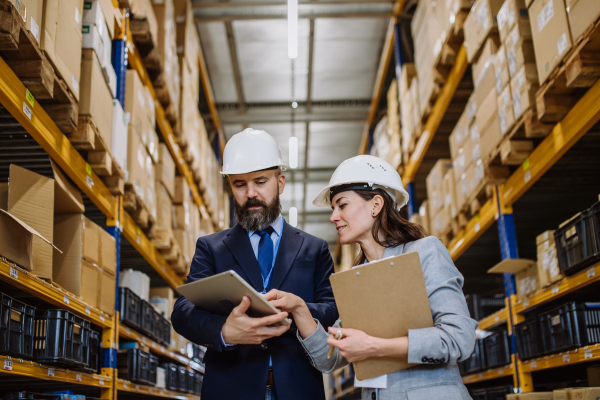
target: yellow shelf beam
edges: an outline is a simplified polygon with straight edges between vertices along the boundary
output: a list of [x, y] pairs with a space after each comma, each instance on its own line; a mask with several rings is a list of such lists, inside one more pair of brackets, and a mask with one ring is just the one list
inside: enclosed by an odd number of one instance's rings
[[514, 300], [513, 309], [515, 314], [521, 314], [525, 312], [529, 309], [549, 302], [594, 283], [600, 281], [600, 262], [572, 276], [567, 277], [560, 281], [556, 284], [543, 289], [537, 292], [532, 296], [522, 300]]
[[0, 363], [4, 367], [0, 370], [0, 374], [21, 376], [38, 379], [90, 386], [106, 389], [112, 387], [112, 378], [108, 376], [78, 372], [66, 369], [37, 363], [30, 361], [23, 360], [0, 355]]
[[408, 163], [403, 170], [402, 180], [405, 187], [409, 182], [413, 182], [416, 174], [435, 135], [442, 121], [469, 64], [467, 60], [466, 51], [463, 43], [460, 49], [455, 63], [441, 92], [435, 103], [431, 113], [427, 120], [422, 134]]
[[151, 351], [155, 353], [171, 359], [172, 360], [191, 368], [199, 372], [204, 373], [204, 368], [197, 363], [185, 356], [179, 353], [178, 351], [160, 344], [134, 330], [120, 324], [119, 329], [119, 336], [132, 340], [147, 346]]
[[167, 283], [171, 288], [175, 290], [184, 283], [182, 278], [178, 276], [169, 264], [165, 261], [163, 256], [158, 251], [149, 239], [145, 235], [127, 212], [123, 212], [122, 219], [123, 235], [154, 269]]
[[482, 330], [487, 330], [494, 327], [499, 325], [508, 321], [508, 308], [503, 308], [503, 309], [479, 321], [479, 325], [478, 328]]
[[27, 97], [27, 89], [2, 58], [0, 58], [0, 102], [10, 113], [73, 181], [108, 218], [114, 218], [116, 199], [96, 174], [91, 169], [85, 168], [88, 164], [72, 145], [67, 137], [63, 134], [37, 101], [28, 102]]
[[486, 371], [465, 376], [463, 376], [463, 383], [468, 384], [486, 381], [514, 375], [514, 368], [513, 364], [509, 364], [509, 365], [498, 368], [490, 369]]
[[200, 400], [199, 396], [181, 392], [172, 391], [151, 386], [147, 385], [133, 383], [122, 379], [117, 379], [116, 387], [118, 391], [122, 391], [132, 393], [161, 397], [180, 400]]
[[570, 351], [542, 357], [534, 360], [522, 361], [520, 367], [524, 373], [529, 373], [542, 370], [561, 367], [569, 365], [600, 360], [600, 344], [588, 346]]
[[110, 328], [113, 324], [113, 318], [107, 314], [102, 312], [98, 309], [91, 307], [74, 295], [41, 279], [22, 268], [8, 261], [4, 258], [0, 256], [0, 279], [14, 287], [32, 294], [42, 300], [69, 311], [82, 317], [103, 328]]

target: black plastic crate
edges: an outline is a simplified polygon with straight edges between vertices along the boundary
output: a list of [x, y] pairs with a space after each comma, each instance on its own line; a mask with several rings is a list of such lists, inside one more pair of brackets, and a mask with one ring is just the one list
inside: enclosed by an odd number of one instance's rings
[[546, 313], [541, 316], [541, 334], [547, 354], [556, 353], [573, 349], [593, 344], [600, 342], [600, 303], [591, 303], [571, 302], [565, 304]]
[[182, 392], [187, 392], [187, 382], [188, 384], [187, 372], [186, 368], [182, 366], [178, 366], [177, 378], [178, 382], [178, 390]]
[[194, 371], [193, 380], [191, 383], [188, 388], [189, 393], [191, 393], [199, 395], [201, 394], [202, 385], [203, 381], [203, 374]]
[[471, 294], [465, 296], [470, 315], [474, 319], [478, 321], [500, 310], [505, 307], [505, 298], [483, 298], [476, 294]]
[[155, 334], [154, 330], [155, 320], [155, 315], [157, 314], [153, 306], [149, 303], [144, 300], [141, 300], [141, 321], [140, 330], [148, 336], [154, 338]]
[[486, 364], [483, 340], [478, 338], [475, 343], [474, 351], [468, 359], [462, 362], [458, 363], [459, 371], [463, 374], [469, 374], [481, 371], [486, 369]]
[[119, 287], [119, 294], [120, 298], [119, 302], [120, 308], [120, 321], [124, 324], [136, 329], [140, 329], [141, 327], [142, 300], [130, 289], [126, 287]]
[[101, 351], [101, 333], [91, 330], [90, 334], [89, 355], [89, 361], [88, 366], [86, 369], [94, 373], [100, 373], [100, 367]]
[[165, 371], [165, 388], [168, 390], [172, 390], [176, 391], [179, 390], [179, 378], [178, 373], [179, 373], [177, 365], [173, 363], [164, 363], [160, 365]]
[[59, 395], [38, 393], [22, 391], [20, 392], [16, 392], [8, 393], [3, 396], [3, 400], [60, 400], [61, 396]]
[[132, 382], [152, 385], [156, 385], [156, 369], [158, 365], [158, 358], [140, 349], [129, 349], [125, 350], [117, 350], [117, 366], [119, 378], [128, 380]]
[[89, 363], [90, 327], [90, 322], [67, 311], [59, 309], [54, 310], [47, 310], [42, 317], [35, 317], [34, 344], [33, 358], [37, 361], [44, 363], [55, 363], [69, 366], [82, 367], [88, 367]]
[[206, 348], [197, 344], [193, 343], [191, 343], [192, 349], [192, 356], [191, 358], [196, 362], [201, 364], [203, 363], [204, 355], [205, 357]]
[[473, 400], [488, 400], [487, 394], [487, 390], [485, 389], [476, 389], [469, 391], [469, 393]]
[[506, 396], [509, 394], [514, 394], [514, 387], [511, 385], [504, 385], [506, 386], [502, 386], [490, 388], [487, 389], [487, 400], [506, 400]]
[[534, 316], [528, 318], [523, 322], [515, 326], [516, 337], [519, 359], [526, 360], [542, 356], [546, 353], [546, 351], [542, 337], [541, 318], [538, 316]]
[[555, 239], [560, 270], [566, 275], [571, 275], [592, 264], [600, 259], [600, 201], [590, 208], [582, 212], [565, 225], [555, 231]]
[[186, 391], [189, 393], [194, 393], [195, 373], [196, 375], [195, 371], [191, 370], [188, 370], [187, 372], [186, 387]]
[[509, 364], [511, 361], [509, 339], [507, 330], [502, 330], [493, 333], [485, 338], [483, 340], [485, 352], [485, 357], [487, 368], [494, 368]]
[[170, 346], [171, 332], [171, 324], [165, 317], [158, 313], [155, 313], [156, 318], [155, 321], [155, 337], [158, 342], [167, 346]]
[[19, 358], [27, 358], [31, 359], [33, 356], [35, 308], [25, 304], [6, 295], [0, 292], [0, 353]]

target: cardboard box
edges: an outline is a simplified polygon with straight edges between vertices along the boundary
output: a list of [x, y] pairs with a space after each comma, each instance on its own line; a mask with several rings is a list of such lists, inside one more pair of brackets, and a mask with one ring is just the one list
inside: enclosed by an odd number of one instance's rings
[[84, 49], [82, 53], [81, 70], [81, 94], [79, 104], [79, 115], [91, 115], [98, 129], [102, 138], [110, 150], [112, 146], [113, 110], [113, 100], [109, 89], [104, 79], [100, 65], [92, 49]]
[[173, 211], [172, 210], [172, 204], [171, 199], [165, 187], [158, 181], [156, 185], [157, 205], [156, 228], [160, 230], [165, 230], [170, 232], [173, 223], [172, 220]]
[[[83, 233], [85, 225], [81, 222], [83, 217], [81, 213], [60, 213], [54, 215], [54, 234], [56, 245], [62, 249], [62, 253], [54, 252], [53, 257], [53, 261], [52, 280], [63, 288], [77, 296], [82, 296], [82, 260], [84, 249]], [[98, 247], [98, 241], [94, 243], [90, 243], [94, 249]]]
[[489, 125], [492, 123], [497, 116], [498, 112], [497, 95], [494, 89], [491, 89], [479, 107], [476, 116], [476, 121], [478, 129], [482, 140], [486, 133]]
[[548, 230], [537, 236], [536, 237], [536, 245], [541, 245], [545, 242], [548, 242], [555, 243], [555, 239], [554, 235], [555, 231], [553, 230]]
[[567, 391], [570, 391], [570, 389], [561, 389], [557, 390], [554, 390], [553, 394], [554, 396], [554, 400], [566, 400], [566, 395]]
[[149, 297], [150, 278], [143, 272], [131, 269], [127, 269], [120, 272], [119, 277], [119, 287], [127, 287], [131, 290], [142, 299], [148, 301]]
[[589, 366], [586, 370], [587, 375], [588, 383], [591, 387], [599, 387], [600, 385], [600, 364]]
[[47, 244], [53, 242], [55, 181], [15, 165], [11, 164], [9, 170], [8, 198], [6, 211], [39, 234], [31, 236], [23, 231], [23, 236], [32, 242], [33, 250], [28, 258], [32, 260], [30, 271], [42, 278], [52, 279], [52, 247]]
[[511, 88], [513, 103], [513, 107], [515, 119], [518, 119], [529, 107], [535, 107], [535, 95], [539, 88], [539, 87], [536, 81], [537, 73], [537, 68], [532, 64], [524, 64], [521, 68], [511, 80]]
[[101, 274], [101, 291], [98, 298], [98, 308], [109, 315], [114, 315], [115, 302], [116, 294], [116, 277], [108, 272], [103, 270]]
[[151, 105], [146, 94], [146, 88], [142, 83], [136, 70], [127, 70], [126, 77], [125, 112], [129, 114], [129, 120], [130, 126], [140, 137], [144, 146], [148, 141], [149, 129], [154, 126], [151, 119], [151, 110], [153, 110], [153, 103]]
[[449, 227], [451, 222], [451, 218], [450, 214], [446, 208], [442, 207], [435, 216], [432, 221], [430, 226], [431, 230], [431, 235], [438, 237]]
[[514, 126], [515, 122], [514, 108], [513, 103], [511, 91], [511, 86], [507, 85], [500, 94], [497, 99], [498, 107], [498, 113], [501, 133], [504, 135]]
[[444, 175], [443, 183], [444, 195], [444, 206], [449, 213], [451, 218], [457, 217], [458, 211], [456, 196], [456, 185], [454, 175], [455, 174], [450, 171]]
[[164, 313], [164, 317], [170, 320], [171, 315], [174, 305], [176, 299], [173, 290], [169, 287], [160, 287], [156, 288], [151, 288], [149, 293], [150, 299], [150, 303]]
[[558, 258], [556, 246], [552, 243], [546, 250], [542, 252], [538, 252], [538, 265], [540, 278], [540, 282], [541, 286], [545, 287], [550, 285], [562, 279], [564, 276], [561, 272], [558, 265]]
[[[503, 138], [502, 132], [500, 128], [500, 120], [497, 112], [494, 117], [488, 125], [486, 129], [481, 138], [480, 147], [480, 152], [482, 159], [486, 160], [497, 146], [499, 145]], [[494, 103], [497, 105], [495, 97], [494, 98]]]
[[522, 393], [517, 396], [518, 400], [553, 400], [554, 396], [553, 392], [530, 392], [528, 393]]
[[501, 93], [504, 88], [508, 85], [510, 81], [510, 77], [506, 55], [506, 50], [503, 44], [498, 50], [494, 59], [494, 70], [496, 82], [496, 89], [497, 93]]
[[79, 88], [81, 65], [82, 31], [82, 20], [83, 0], [45, 0], [43, 8], [43, 22], [40, 47], [45, 51], [56, 70], [65, 81], [75, 98], [79, 100]]
[[116, 245], [115, 238], [111, 235], [104, 229], [98, 226], [99, 238], [99, 266], [105, 271], [111, 274], [116, 274]]
[[449, 140], [450, 144], [450, 152], [453, 159], [458, 153], [458, 151], [462, 146], [464, 142], [469, 136], [469, 128], [467, 112], [465, 109], [461, 115], [453, 131], [450, 136]]
[[166, 144], [161, 142], [158, 149], [158, 155], [159, 161], [156, 170], [156, 179], [162, 183], [166, 189], [168, 193], [171, 198], [175, 195], [175, 171], [176, 167], [174, 161]]
[[[111, 40], [114, 38], [116, 20], [115, 15], [115, 9], [112, 0], [97, 0], [101, 8], [108, 28], [108, 32]], [[84, 3], [84, 10], [86, 6]], [[96, 2], [96, 0], [91, 1]], [[86, 0], [87, 4], [88, 0]]]
[[529, 37], [523, 35], [522, 29], [520, 29], [520, 25], [516, 25], [510, 33], [505, 43], [509, 72], [511, 77], [514, 77], [520, 67], [525, 64], [535, 64], [536, 61], [535, 56], [535, 52], [531, 38], [531, 33], [529, 30]]
[[527, 8], [524, 0], [506, 0], [498, 13], [497, 17], [499, 33], [501, 41], [504, 42], [510, 31], [516, 25], [523, 24], [521, 25], [529, 26], [529, 17]]
[[[494, 35], [497, 32], [498, 26], [496, 22], [496, 17], [504, 2], [503, 0], [477, 0], [470, 11], [465, 21], [464, 27], [465, 43], [467, 54], [467, 58], [469, 62], [473, 62], [478, 56], [481, 46], [490, 35]], [[499, 36], [497, 41], [499, 44]]]
[[515, 278], [517, 286], [517, 296], [519, 300], [523, 299], [529, 295], [534, 293], [542, 287], [539, 284], [537, 263], [533, 260], [521, 259], [507, 259], [502, 261], [487, 272], [490, 273], [512, 273], [516, 274]]
[[600, 16], [600, 2], [593, 0], [566, 0], [566, 8], [568, 11], [568, 16], [572, 39], [576, 43], [582, 37], [585, 32]]
[[475, 95], [478, 109], [482, 107], [483, 103], [490, 92], [496, 92], [496, 75], [494, 65], [495, 54], [498, 50], [498, 48], [492, 40], [488, 39], [477, 64], [473, 68], [473, 74], [475, 89]]
[[146, 183], [145, 204], [148, 209], [149, 214], [151, 214], [156, 220], [157, 204], [155, 191], [156, 193], [155, 178], [156, 180], [155, 171], [155, 166], [152, 158], [148, 155], [146, 159], [145, 165]]
[[571, 388], [571, 399], [576, 400], [597, 400], [600, 396], [600, 387], [589, 387], [585, 388]]
[[105, 67], [106, 63], [110, 64], [110, 56], [107, 61], [105, 54], [105, 48], [107, 45], [109, 49], [108, 54], [110, 54], [110, 49], [112, 46], [110, 35], [108, 34], [107, 19], [106, 19], [99, 1], [89, 1], [85, 0], [83, 8], [82, 37], [82, 47], [85, 49], [94, 49], [101, 65]]
[[176, 176], [175, 179], [174, 194], [172, 199], [174, 204], [182, 204], [190, 198], [190, 192], [189, 187], [187, 181], [184, 177], [180, 176]]
[[40, 34], [43, 18], [43, 0], [27, 0], [24, 2], [23, 0], [15, 1], [15, 3], [25, 4], [26, 8], [26, 12], [25, 19], [27, 30], [35, 37], [39, 45], [41, 39]]
[[435, 214], [444, 206], [443, 184], [443, 178], [446, 173], [452, 169], [452, 160], [448, 159], [439, 159], [436, 163], [426, 178], [426, 184], [428, 196], [430, 203], [431, 212]]
[[149, 156], [148, 156], [146, 148], [142, 142], [140, 137], [130, 124], [128, 135], [128, 152], [127, 163], [128, 177], [127, 182], [132, 184], [136, 193], [136, 195], [144, 201], [146, 200], [146, 188], [148, 184], [146, 169], [146, 161]]
[[127, 167], [128, 147], [128, 128], [127, 117], [118, 99], [113, 99], [112, 103], [113, 107], [112, 128], [112, 139], [111, 154], [113, 158], [125, 173], [125, 181], [128, 177]]
[[88, 303], [91, 307], [98, 308], [98, 303], [103, 294], [101, 289], [102, 281], [102, 271], [99, 267], [80, 259], [81, 266], [80, 267], [80, 291], [79, 295], [83, 298], [84, 302]]
[[173, 225], [173, 229], [177, 229], [188, 230], [191, 228], [190, 223], [190, 206], [187, 201], [180, 205], [173, 205], [174, 212]]
[[529, 11], [531, 18], [531, 24], [534, 48], [539, 79], [539, 84], [542, 85], [554, 70], [562, 61], [564, 57], [572, 47], [573, 43], [571, 37], [564, 0], [535, 0], [531, 5]]

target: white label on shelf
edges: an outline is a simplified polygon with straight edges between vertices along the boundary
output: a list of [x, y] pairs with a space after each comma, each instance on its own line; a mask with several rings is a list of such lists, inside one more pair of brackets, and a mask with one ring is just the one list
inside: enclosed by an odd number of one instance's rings
[[537, 15], [538, 31], [540, 33], [554, 15], [553, 5], [553, 1], [549, 1], [543, 8], [539, 14]]
[[559, 291], [559, 290], [558, 286], [554, 286], [552, 289], [552, 293], [553, 295], [558, 293]]
[[499, 315], [496, 315], [495, 318], [495, 322], [498, 322], [500, 320]]
[[69, 298], [67, 294], [65, 294], [63, 300], [63, 301], [65, 304], [69, 304]]
[[151, 386], [149, 389], [149, 393], [152, 394], [154, 393], [153, 389]]
[[569, 363], [570, 361], [570, 356], [569, 354], [565, 354], [564, 356], [563, 354], [563, 363]]
[[23, 112], [31, 121], [32, 115], [32, 111], [30, 107], [24, 102], [23, 103]]
[[136, 241], [139, 246], [141, 242], [141, 239], [139, 235], [136, 236]]
[[146, 341], [146, 338], [144, 337], [142, 337], [142, 341], [145, 345]]
[[82, 377], [81, 374], [76, 374], [76, 382], [80, 382], [82, 381]]
[[87, 315], [91, 315], [91, 312], [89, 306], [86, 306], [85, 312]]
[[48, 376], [50, 377], [54, 377], [55, 375], [55, 370], [52, 368], [48, 368]]
[[166, 351], [165, 347], [164, 346], [160, 346], [160, 349], [161, 353], [165, 353]]
[[18, 280], [18, 270], [12, 267], [10, 267], [10, 277], [16, 280]]
[[99, 385], [104, 385], [104, 381], [101, 377], [99, 380]]
[[475, 232], [479, 232], [480, 228], [480, 223], [478, 222], [476, 223], [474, 228]]
[[127, 383], [123, 383], [123, 385], [124, 389], [128, 389], [128, 384]]
[[531, 178], [531, 174], [530, 170], [528, 170], [525, 172], [524, 179], [525, 183], [529, 182]]
[[566, 35], [566, 31], [559, 39], [557, 43], [557, 47], [559, 56], [562, 55], [567, 48], [568, 47], [568, 43]]
[[498, 369], [498, 375], [503, 375], [504, 373], [504, 369], [500, 369], [499, 371]]
[[528, 308], [529, 306], [529, 299], [524, 299], [524, 308]]
[[588, 279], [594, 277], [595, 275], [595, 269], [593, 266], [592, 268], [588, 269], [587, 273], [587, 277]]
[[30, 18], [31, 32], [38, 42], [39, 42], [40, 39], [39, 34], [39, 26], [38, 24], [33, 17], [32, 15]]
[[584, 359], [588, 359], [593, 358], [593, 355], [592, 350], [586, 350], [584, 353]]
[[103, 314], [101, 312], [99, 317], [100, 321], [105, 322], [105, 318]]
[[480, 373], [478, 376], [478, 377], [480, 380], [483, 379], [483, 374]]
[[90, 177], [92, 176], [86, 175], [86, 183], [89, 188], [92, 188], [93, 184], [94, 186], [93, 179]]
[[156, 348], [156, 343], [154, 342], [152, 342], [152, 348]]
[[8, 371], [12, 371], [13, 367], [13, 363], [12, 360], [7, 360], [9, 359], [5, 360], [4, 361], [4, 367], [3, 369]]
[[136, 385], [135, 387], [136, 391], [139, 391], [140, 389], [139, 385]]
[[537, 364], [536, 361], [532, 361], [531, 363], [531, 367], [532, 369], [536, 369], [537, 368]]
[[129, 335], [130, 335], [130, 329], [128, 328], [126, 328], [126, 334]]

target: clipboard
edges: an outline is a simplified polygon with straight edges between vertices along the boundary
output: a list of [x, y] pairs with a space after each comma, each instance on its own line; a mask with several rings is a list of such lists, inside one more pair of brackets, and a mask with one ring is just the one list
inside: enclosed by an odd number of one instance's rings
[[[372, 336], [383, 338], [394, 338], [408, 336], [408, 329], [419, 329], [433, 326], [433, 320], [418, 252], [411, 252], [405, 254], [373, 262], [331, 275], [330, 280], [343, 327], [360, 330]], [[353, 363], [356, 376], [359, 380], [371, 379], [376, 377], [412, 367], [406, 360], [392, 357], [376, 357]]]

